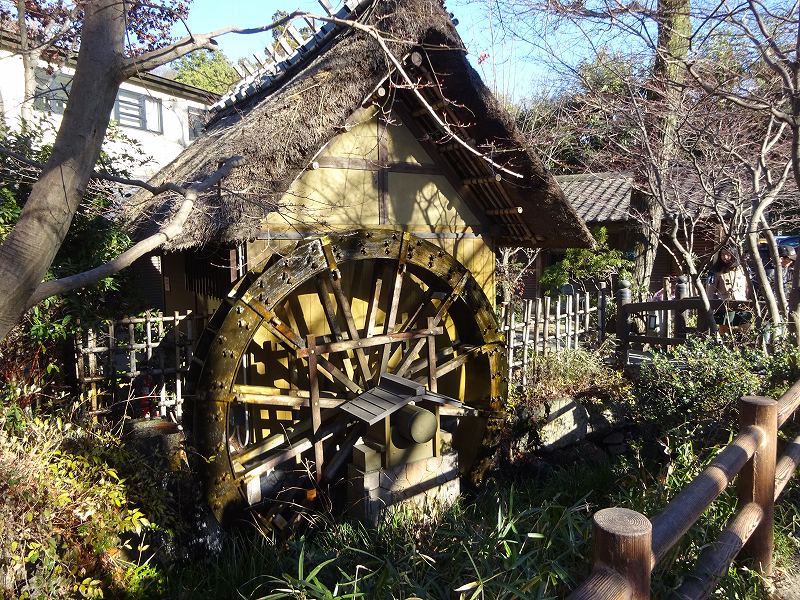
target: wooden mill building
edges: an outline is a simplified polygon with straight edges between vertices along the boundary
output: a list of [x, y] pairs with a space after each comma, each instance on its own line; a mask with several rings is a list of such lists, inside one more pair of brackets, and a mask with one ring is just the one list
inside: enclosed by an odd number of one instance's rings
[[[283, 56], [243, 82], [219, 103], [204, 135], [159, 174], [154, 182], [200, 182], [231, 156], [242, 156], [241, 164], [217, 186], [200, 196], [182, 235], [149, 262], [151, 280], [165, 309], [217, 310], [195, 354], [195, 397], [192, 427], [200, 452], [221, 457], [206, 466], [208, 500], [220, 519], [235, 504], [267, 505], [270, 523], [283, 524], [282, 507], [313, 502], [317, 490], [348, 474], [368, 508], [436, 489], [457, 477], [456, 454], [463, 468], [473, 461], [480, 443], [484, 412], [503, 399], [505, 387], [501, 335], [494, 314], [495, 248], [501, 245], [549, 247], [589, 246], [591, 235], [537, 158], [529, 150], [510, 117], [470, 65], [450, 16], [439, 0], [351, 0], [334, 17], [359, 25], [325, 22], [306, 39], [290, 26]], [[171, 217], [180, 202], [176, 197], [138, 195], [132, 198], [127, 218], [137, 235], [146, 235]], [[386, 474], [380, 486], [371, 472]], [[307, 487], [301, 503], [295, 495]]]

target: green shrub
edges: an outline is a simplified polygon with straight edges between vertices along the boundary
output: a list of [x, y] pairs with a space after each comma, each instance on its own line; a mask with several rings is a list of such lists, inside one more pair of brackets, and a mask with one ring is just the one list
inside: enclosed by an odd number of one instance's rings
[[571, 397], [590, 399], [602, 402], [609, 401], [629, 400], [631, 390], [630, 385], [621, 372], [608, 366], [604, 361], [602, 353], [578, 348], [543, 354], [533, 353], [529, 358], [526, 387], [521, 388], [521, 373], [511, 385], [518, 388], [511, 396], [511, 407], [521, 404], [530, 407], [535, 407], [556, 399]]
[[[149, 541], [164, 533], [164, 526], [176, 526], [177, 520], [170, 508], [171, 499], [158, 466], [130, 453], [113, 433], [95, 431], [60, 417], [31, 417], [16, 404], [0, 406], [0, 530], [0, 578], [6, 594], [16, 598], [99, 597], [119, 586], [126, 563], [119, 560], [127, 552], [134, 556], [141, 555]], [[152, 523], [153, 515], [161, 519], [159, 527]]]
[[763, 355], [747, 349], [730, 348], [706, 338], [696, 338], [667, 352], [653, 352], [652, 361], [643, 363], [634, 386], [634, 401], [632, 408], [634, 420], [655, 422], [665, 429], [684, 423], [697, 422], [716, 422], [727, 425], [735, 421], [736, 402], [741, 396], [758, 393], [764, 383], [758, 372]]

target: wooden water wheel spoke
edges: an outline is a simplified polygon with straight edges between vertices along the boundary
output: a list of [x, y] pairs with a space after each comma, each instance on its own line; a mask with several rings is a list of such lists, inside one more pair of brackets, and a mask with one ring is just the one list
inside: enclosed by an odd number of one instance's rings
[[[264, 322], [263, 326], [275, 336], [280, 344], [281, 344], [293, 353], [306, 348], [306, 344], [299, 335], [284, 323], [275, 317], [272, 320]], [[352, 392], [357, 394], [364, 390], [360, 386], [326, 358], [319, 357], [318, 362], [319, 372], [323, 374], [329, 381], [339, 383]]]
[[[206, 467], [209, 503], [219, 519], [238, 493], [243, 504], [260, 507], [280, 526], [293, 520], [286, 512], [310, 505], [318, 491], [334, 484], [370, 425], [369, 436], [378, 436], [379, 423], [402, 422], [398, 400], [413, 402], [390, 387], [404, 383], [393, 375], [410, 378], [407, 388], [427, 395], [418, 405], [435, 415], [474, 415], [460, 405], [443, 404], [431, 391], [479, 409], [489, 408], [502, 391], [504, 369], [492, 345], [497, 325], [489, 303], [463, 266], [431, 243], [403, 233], [380, 230], [302, 242], [295, 251], [284, 254], [238, 291], [234, 302], [224, 305], [213, 319], [215, 333], [204, 336], [219, 343], [205, 343], [194, 372], [196, 390], [212, 399], [196, 445], [201, 455], [221, 457]], [[466, 436], [440, 447], [439, 427], [428, 451], [437, 455], [445, 447], [473, 447], [482, 434], [477, 429], [461, 432], [468, 420], [461, 419], [453, 436]], [[388, 457], [391, 443], [376, 442], [380, 451]], [[285, 488], [305, 481], [296, 495]], [[396, 446], [391, 461], [405, 454]]]
[[[448, 312], [452, 305], [460, 296], [470, 276], [469, 272], [465, 272], [450, 294], [442, 301], [436, 313], [431, 322], [431, 326], [436, 326]], [[395, 375], [404, 376], [411, 364], [414, 358], [418, 355], [426, 341], [424, 338], [416, 341], [404, 354], [400, 362], [395, 371]]]
[[[394, 272], [394, 276], [389, 306], [384, 323], [384, 334], [389, 334], [394, 332], [400, 300], [405, 270], [405, 261], [407, 252], [408, 238], [406, 234], [404, 234], [401, 241], [399, 256], [397, 262], [397, 266]], [[387, 372], [389, 360], [392, 353], [392, 344], [385, 345], [381, 354], [380, 367], [376, 375], [376, 380], [383, 373]]]
[[[346, 322], [351, 341], [357, 342], [361, 339], [353, 317], [350, 303], [342, 289], [341, 280], [338, 278], [333, 278], [329, 271], [330, 283], [333, 291]], [[367, 384], [372, 378], [368, 364], [367, 358], [362, 348], [357, 345], [354, 350], [359, 367], [364, 383]]]
[[[303, 436], [296, 433], [284, 444], [266, 451], [266, 455], [253, 455], [247, 452], [248, 460], [240, 460], [245, 454], [243, 453], [232, 459], [235, 467], [235, 475], [246, 480], [265, 474], [279, 466], [295, 458], [301, 454], [346, 429], [350, 419], [339, 414], [338, 418], [327, 420], [324, 426], [320, 426], [316, 433], [307, 433]], [[305, 432], [309, 432], [309, 426], [304, 424], [302, 428]], [[322, 461], [318, 465], [322, 468]], [[236, 469], [237, 464], [240, 468]]]
[[373, 285], [372, 292], [369, 297], [370, 299], [365, 319], [365, 337], [369, 338], [374, 335], [375, 325], [382, 287], [382, 278], [376, 276]]

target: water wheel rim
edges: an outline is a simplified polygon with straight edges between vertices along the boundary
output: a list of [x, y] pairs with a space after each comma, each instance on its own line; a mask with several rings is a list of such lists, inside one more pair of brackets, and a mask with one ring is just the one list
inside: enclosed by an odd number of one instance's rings
[[249, 276], [247, 282], [238, 285], [212, 320], [204, 342], [206, 357], [201, 369], [195, 371], [195, 405], [193, 409], [193, 436], [205, 473], [207, 498], [214, 513], [221, 521], [229, 505], [241, 504], [242, 482], [232, 461], [228, 427], [231, 407], [236, 399], [236, 380], [244, 348], [249, 346], [258, 328], [265, 327], [296, 349], [304, 345], [302, 337], [278, 317], [279, 308], [284, 301], [314, 278], [335, 272], [339, 266], [367, 260], [396, 264], [401, 277], [405, 270], [421, 272], [458, 291], [455, 302], [461, 303], [460, 309], [469, 311], [483, 348], [490, 348], [488, 394], [483, 408], [497, 408], [505, 395], [506, 387], [502, 335], [490, 303], [468, 269], [440, 247], [407, 233], [392, 231], [360, 231], [351, 233], [314, 239], [301, 244], [293, 251], [269, 265], [261, 274]]

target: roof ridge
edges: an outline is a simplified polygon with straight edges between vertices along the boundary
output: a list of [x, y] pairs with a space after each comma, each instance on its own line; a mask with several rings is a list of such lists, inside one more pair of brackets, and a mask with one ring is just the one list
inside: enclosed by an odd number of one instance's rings
[[628, 179], [632, 178], [632, 174], [628, 172], [607, 171], [603, 172], [558, 175], [554, 175], [555, 179], [560, 182], [591, 180], [603, 180], [624, 179]]
[[[340, 31], [344, 25], [327, 22], [318, 29], [312, 29], [313, 34], [304, 40], [289, 21], [286, 28], [297, 45], [294, 49], [285, 41], [284, 33], [277, 40], [283, 50], [290, 49], [282, 58], [277, 52], [271, 55], [272, 61], [242, 79], [227, 93], [217, 102], [211, 106], [211, 110], [217, 112], [230, 107], [241, 101], [245, 100], [261, 90], [280, 81], [289, 69], [305, 59], [314, 55], [313, 51], [321, 47]], [[346, 0], [341, 8], [334, 15], [327, 1], [319, 0], [322, 7], [328, 15], [340, 19], [349, 19], [354, 16], [361, 4], [366, 4], [361, 0]], [[314, 27], [313, 21], [310, 25]]]

